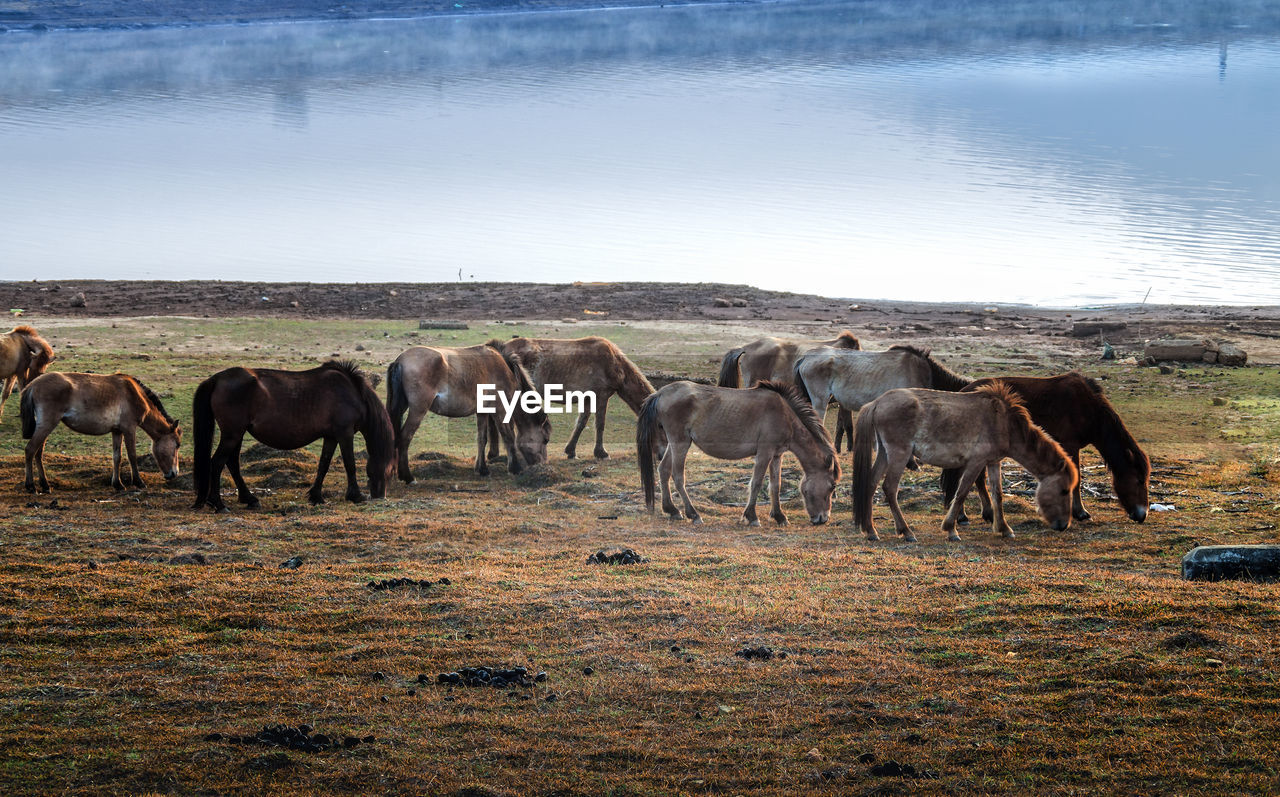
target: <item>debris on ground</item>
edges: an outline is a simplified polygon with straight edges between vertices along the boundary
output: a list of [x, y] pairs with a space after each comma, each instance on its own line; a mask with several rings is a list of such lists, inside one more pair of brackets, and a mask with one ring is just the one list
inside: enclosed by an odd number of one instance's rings
[[369, 580], [367, 587], [372, 590], [381, 591], [406, 587], [412, 587], [420, 590], [429, 588], [438, 585], [448, 585], [452, 583], [446, 576], [437, 580], [402, 578], [383, 579], [378, 581]]
[[588, 557], [587, 562], [595, 564], [626, 565], [645, 563], [647, 559], [628, 547], [618, 551], [608, 552], [601, 550]]
[[[439, 674], [434, 681], [439, 685], [504, 688], [517, 686], [528, 688], [547, 680], [547, 673], [542, 671], [531, 675], [529, 669], [525, 667], [499, 668], [492, 667], [466, 667], [457, 671]], [[417, 679], [420, 684], [427, 684], [432, 680], [425, 674], [420, 674]]]
[[305, 723], [295, 727], [277, 724], [265, 727], [256, 733], [249, 735], [224, 734], [216, 732], [208, 734], [203, 739], [208, 742], [225, 742], [231, 744], [251, 744], [272, 745], [303, 752], [321, 752], [325, 750], [341, 748], [350, 749], [362, 743], [372, 743], [376, 738], [372, 735], [367, 735], [362, 738], [350, 735], [330, 735], [322, 733], [314, 733], [314, 727]]
[[301, 556], [294, 556], [279, 565], [279, 568], [284, 569], [298, 569], [303, 564], [304, 560]]
[[788, 654], [784, 651], [780, 651], [776, 652], [766, 646], [762, 645], [755, 647], [745, 647], [734, 654], [736, 656], [748, 660], [756, 660], [767, 661], [776, 657], [780, 659], [785, 659]]

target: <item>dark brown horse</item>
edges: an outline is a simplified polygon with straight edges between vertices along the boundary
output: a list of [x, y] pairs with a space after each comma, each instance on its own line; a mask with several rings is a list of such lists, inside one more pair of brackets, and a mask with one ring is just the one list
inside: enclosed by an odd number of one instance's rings
[[[1076, 371], [1049, 377], [999, 377], [1022, 401], [1034, 422], [1059, 443], [1078, 469], [1080, 449], [1091, 445], [1097, 450], [1110, 470], [1116, 495], [1130, 518], [1141, 523], [1148, 513], [1150, 461], [1124, 424], [1096, 381]], [[952, 503], [959, 477], [958, 471], [945, 470], [941, 481], [947, 505]], [[1091, 517], [1082, 505], [1080, 488], [1077, 484], [1073, 496], [1073, 517], [1083, 522]], [[992, 510], [984, 479], [980, 479], [976, 486], [983, 505], [983, 519], [990, 521]], [[971, 391], [995, 381], [989, 378], [975, 381], [964, 389]], [[966, 522], [962, 510], [960, 522]]]
[[[196, 498], [193, 509], [207, 504], [216, 511], [227, 511], [220, 495], [220, 477], [225, 464], [237, 487], [239, 501], [252, 508], [260, 504], [242, 479], [239, 466], [240, 447], [246, 432], [272, 449], [298, 449], [322, 438], [323, 444], [317, 474], [308, 496], [312, 504], [324, 503], [322, 487], [335, 447], [340, 448], [348, 482], [346, 500], [361, 502], [366, 500], [357, 483], [353, 439], [359, 431], [366, 441], [369, 491], [373, 498], [383, 498], [395, 465], [394, 432], [385, 408], [359, 368], [352, 362], [329, 362], [307, 371], [231, 368], [218, 373], [198, 385], [193, 404], [195, 437], [193, 475]], [[215, 423], [221, 433], [217, 450], [212, 450]]]
[[[795, 367], [797, 359], [809, 350], [821, 347], [854, 350], [861, 350], [860, 340], [846, 329], [833, 339], [824, 341], [798, 340], [764, 336], [741, 347], [730, 350], [723, 358], [717, 384], [722, 387], [751, 387], [761, 381], [767, 380], [779, 384], [795, 384]], [[839, 409], [835, 451], [840, 452], [842, 430], [847, 430], [849, 447], [853, 445], [852, 417], [849, 411]], [[820, 414], [825, 415], [825, 408]]]

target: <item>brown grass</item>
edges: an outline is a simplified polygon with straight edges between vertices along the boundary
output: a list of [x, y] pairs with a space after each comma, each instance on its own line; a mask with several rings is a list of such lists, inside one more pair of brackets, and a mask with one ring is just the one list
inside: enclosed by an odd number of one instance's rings
[[[551, 460], [554, 477], [516, 486], [499, 465], [489, 480], [471, 476], [465, 437], [415, 461], [419, 484], [394, 487], [388, 500], [355, 507], [341, 501], [340, 473], [330, 474], [328, 506], [306, 506], [303, 484], [281, 479], [257, 511], [218, 516], [189, 510], [190, 493], [153, 481], [149, 491], [117, 495], [105, 484], [106, 446], [48, 460], [56, 493], [35, 498], [20, 492], [21, 458], [0, 456], [0, 510], [7, 518], [0, 558], [0, 791], [7, 793], [383, 793], [412, 794], [1275, 793], [1280, 787], [1274, 749], [1280, 734], [1276, 585], [1181, 582], [1178, 560], [1196, 542], [1270, 542], [1280, 521], [1274, 448], [1241, 448], [1228, 435], [1193, 456], [1182, 455], [1178, 434], [1199, 435], [1222, 409], [1196, 394], [1195, 428], [1161, 425], [1168, 378], [1146, 370], [1116, 374], [1107, 387], [1157, 459], [1152, 498], [1178, 505], [1140, 525], [1125, 521], [1095, 456], [1084, 462], [1095, 520], [1056, 534], [1036, 520], [1012, 467], [1006, 507], [1018, 538], [1006, 541], [975, 525], [947, 545], [929, 470], [903, 486], [904, 505], [922, 543], [864, 542], [849, 520], [847, 481], [838, 493], [836, 523], [811, 528], [787, 475], [791, 527], [746, 529], [736, 523], [750, 465], [691, 458], [689, 478], [707, 526], [697, 528], [644, 515], [628, 435], [632, 416], [616, 407], [607, 462]], [[347, 751], [310, 754], [203, 741], [209, 732], [248, 734], [268, 724], [304, 722], [326, 733], [374, 734], [378, 741]], [[475, 664], [526, 665], [550, 674], [525, 700], [492, 690], [419, 686], [415, 679]], [[245, 473], [256, 488], [282, 471], [305, 483], [313, 458], [264, 454]], [[858, 757], [869, 753], [935, 773], [936, 780], [875, 777]], [[370, 591], [365, 582], [396, 576], [452, 580], [433, 589]], [[589, 553], [630, 546], [650, 561], [630, 566], [588, 565]], [[761, 643], [789, 654], [766, 662], [743, 661], [734, 652]], [[209, 565], [170, 565], [173, 555], [202, 552]], [[306, 560], [298, 571], [277, 566], [295, 554]], [[560, 417], [552, 447], [564, 443], [567, 422]]]

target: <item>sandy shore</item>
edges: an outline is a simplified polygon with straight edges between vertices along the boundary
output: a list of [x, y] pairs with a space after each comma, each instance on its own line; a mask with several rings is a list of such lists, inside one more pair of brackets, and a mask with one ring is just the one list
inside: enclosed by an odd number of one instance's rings
[[1122, 305], [1093, 308], [1051, 309], [1021, 305], [971, 304], [938, 304], [825, 297], [811, 294], [777, 292], [726, 284], [616, 283], [534, 284], [522, 283], [388, 283], [366, 284], [268, 283], [198, 281], [67, 281], [0, 282], [0, 307], [23, 311], [20, 317], [38, 325], [41, 318], [165, 316], [230, 317], [509, 320], [545, 319], [568, 322], [678, 320], [757, 327], [781, 334], [823, 334], [825, 329], [847, 327], [871, 337], [920, 340], [932, 346], [959, 336], [990, 344], [1014, 340], [1019, 345], [1041, 344], [1056, 348], [1098, 348], [1098, 334], [1087, 328], [1106, 323], [1105, 338], [1123, 352], [1136, 353], [1144, 340], [1167, 336], [1190, 336], [1235, 341], [1249, 352], [1252, 363], [1280, 362], [1280, 307]]

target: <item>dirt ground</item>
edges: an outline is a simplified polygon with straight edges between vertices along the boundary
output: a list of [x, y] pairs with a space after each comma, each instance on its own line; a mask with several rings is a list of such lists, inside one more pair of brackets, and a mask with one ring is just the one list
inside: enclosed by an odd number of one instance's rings
[[1104, 337], [1122, 353], [1138, 354], [1144, 340], [1173, 336], [1229, 340], [1243, 347], [1254, 363], [1280, 363], [1280, 306], [1113, 306], [1063, 310], [1018, 305], [932, 304], [835, 298], [719, 284], [609, 283], [536, 284], [495, 283], [369, 284], [256, 283], [209, 281], [0, 282], [0, 308], [22, 309], [24, 319], [183, 315], [204, 318], [257, 317], [282, 319], [555, 320], [565, 325], [625, 321], [704, 321], [712, 325], [769, 328], [769, 333], [824, 336], [827, 329], [849, 328], [894, 340], [951, 341], [959, 338], [990, 346], [1007, 346], [1016, 358], [1031, 346], [1079, 354], [1102, 349], [1098, 334], [1072, 335], [1095, 321], [1113, 324]]

